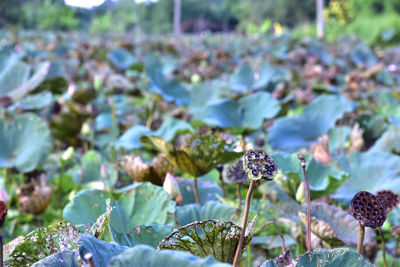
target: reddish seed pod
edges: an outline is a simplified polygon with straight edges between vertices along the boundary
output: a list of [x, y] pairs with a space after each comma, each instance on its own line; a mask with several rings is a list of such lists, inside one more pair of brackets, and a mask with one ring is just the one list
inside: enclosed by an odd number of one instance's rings
[[4, 201], [0, 201], [0, 227], [2, 227], [5, 221], [5, 220], [7, 213], [8, 209], [7, 211], [7, 206], [5, 202]]
[[375, 195], [384, 208], [386, 212], [393, 211], [391, 210], [395, 209], [400, 202], [400, 196], [390, 190], [382, 190], [378, 192]]
[[350, 213], [359, 221], [361, 225], [366, 226], [364, 227], [378, 228], [382, 226], [386, 219], [386, 213], [384, 208], [375, 195], [371, 193], [364, 191], [359, 191], [353, 198], [350, 203]]

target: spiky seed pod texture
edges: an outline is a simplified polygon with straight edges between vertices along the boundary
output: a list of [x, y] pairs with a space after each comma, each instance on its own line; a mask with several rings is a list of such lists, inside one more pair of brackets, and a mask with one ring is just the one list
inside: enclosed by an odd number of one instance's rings
[[8, 211], [6, 203], [4, 201], [0, 201], [0, 227], [2, 227], [5, 221], [6, 215], [7, 215], [7, 211]]
[[254, 150], [250, 149], [244, 154], [243, 159], [243, 168], [246, 173], [251, 180], [258, 180], [262, 179], [267, 180], [271, 180], [275, 177], [278, 172], [278, 167], [271, 157], [268, 154], [261, 150]]
[[364, 191], [359, 191], [353, 198], [350, 203], [350, 213], [359, 221], [361, 225], [366, 226], [364, 227], [378, 228], [382, 226], [386, 219], [386, 213], [384, 208], [375, 195], [371, 193]]
[[391, 210], [395, 209], [400, 202], [400, 196], [390, 190], [380, 190], [382, 191], [378, 191], [375, 195], [384, 208], [386, 212], [393, 211]]
[[237, 184], [242, 183], [248, 180], [248, 177], [246, 173], [243, 168], [243, 161], [244, 160], [240, 159], [230, 164], [225, 165], [223, 169], [223, 175], [224, 181], [228, 183]]

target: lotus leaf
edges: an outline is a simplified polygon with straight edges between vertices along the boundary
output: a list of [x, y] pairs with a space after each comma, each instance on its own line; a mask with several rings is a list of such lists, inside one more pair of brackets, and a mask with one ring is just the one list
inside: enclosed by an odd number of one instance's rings
[[[359, 234], [359, 223], [352, 215], [338, 207], [322, 203], [312, 202], [311, 205], [311, 229], [314, 234], [327, 243], [332, 246], [350, 246], [352, 247], [357, 246]], [[365, 231], [364, 242], [367, 244], [375, 242], [375, 232], [370, 228], [366, 228]], [[299, 214], [304, 224], [306, 224], [306, 205], [302, 204], [302, 210]]]
[[337, 199], [342, 200], [347, 205], [355, 194], [360, 191], [367, 191], [373, 193], [383, 189], [389, 189], [398, 194], [400, 194], [400, 157], [386, 152], [368, 152], [364, 153], [360, 152], [353, 152], [342, 156], [337, 159], [337, 166], [350, 174], [350, 178], [345, 181], [333, 196]]
[[177, 215], [177, 219], [180, 225], [185, 225], [197, 221], [204, 221], [210, 219], [214, 219], [222, 221], [232, 221], [235, 214], [235, 208], [216, 201], [209, 201], [202, 205], [198, 203], [185, 205], [183, 206], [178, 206], [176, 211]]
[[63, 251], [55, 253], [39, 261], [32, 265], [32, 267], [55, 267], [53, 266], [62, 267], [79, 267], [78, 260], [77, 262], [78, 254], [77, 250], [71, 251], [66, 250], [68, 251]]
[[280, 104], [272, 95], [267, 92], [260, 92], [242, 97], [237, 100], [231, 99], [223, 99], [217, 102], [207, 105], [204, 110], [203, 119], [206, 123], [212, 126], [218, 126], [224, 128], [232, 127], [237, 128], [245, 128], [256, 129], [262, 126], [263, 119], [270, 119], [277, 115], [280, 110]]
[[384, 133], [375, 143], [369, 150], [371, 152], [377, 152], [382, 151], [391, 153], [400, 154], [400, 126], [394, 126], [394, 125], [384, 132]]
[[168, 235], [172, 233], [173, 229], [171, 226], [169, 226], [157, 223], [152, 223], [147, 226], [143, 225], [137, 226], [132, 229], [129, 233], [121, 233], [114, 231], [111, 226], [110, 231], [114, 241], [121, 245], [125, 245], [126, 246], [131, 247], [135, 246], [139, 244], [145, 244], [150, 246], [156, 248], [163, 238]]
[[125, 49], [121, 48], [117, 48], [109, 52], [108, 57], [116, 67], [122, 70], [125, 70], [135, 63], [135, 59], [131, 53]]
[[161, 63], [158, 59], [154, 59], [147, 62], [146, 73], [150, 82], [151, 88], [155, 93], [159, 94], [168, 102], [174, 101], [178, 105], [184, 105], [188, 104], [190, 96], [186, 88], [183, 87], [176, 78], [168, 80], [164, 75], [162, 71], [162, 67]]
[[243, 154], [234, 151], [231, 145], [228, 145], [226, 141], [217, 134], [210, 134], [208, 135], [193, 135], [188, 139], [184, 145], [179, 148], [168, 144], [163, 138], [154, 136], [146, 136], [142, 137], [141, 141], [149, 144], [164, 154], [165, 154], [170, 163], [191, 175], [198, 177], [203, 175], [209, 172], [218, 165], [229, 162]]
[[317, 266], [324, 267], [339, 267], [343, 266], [362, 267], [373, 267], [374, 265], [370, 263], [366, 260], [359, 254], [351, 248], [338, 248], [334, 249], [317, 249], [311, 252], [308, 252], [299, 257], [296, 267], [313, 267]]
[[[349, 175], [345, 172], [328, 165], [317, 162], [313, 157], [307, 164], [306, 168], [311, 194], [311, 199], [313, 199], [332, 193], [343, 183], [348, 176]], [[272, 154], [271, 156], [279, 167], [282, 172], [276, 176], [275, 181], [283, 191], [294, 199], [296, 199], [296, 194], [300, 185], [304, 178], [300, 161], [297, 159], [296, 154], [291, 154], [286, 156], [281, 154]]]
[[98, 239], [90, 235], [82, 234], [80, 237], [78, 242], [79, 246], [79, 254], [82, 260], [87, 253], [91, 253], [96, 267], [105, 267], [109, 266], [108, 262], [109, 263], [112, 257], [119, 254], [129, 247], [118, 245], [120, 244], [106, 242]]
[[277, 261], [270, 259], [272, 260], [269, 260], [263, 263], [260, 267], [279, 267], [279, 265], [275, 262]]
[[0, 167], [7, 168], [15, 167], [22, 172], [28, 172], [34, 170], [47, 156], [51, 149], [51, 138], [49, 129], [45, 122], [41, 118], [34, 114], [29, 113], [25, 113], [20, 115], [15, 116], [14, 120], [10, 123], [3, 119], [0, 119]]
[[221, 263], [217, 261], [211, 257], [201, 258], [197, 257], [186, 252], [180, 251], [165, 250], [157, 252], [152, 248], [148, 246], [144, 245], [138, 245], [134, 247], [126, 250], [118, 255], [113, 257], [110, 262], [110, 267], [140, 267], [144, 266], [151, 267], [157, 267], [161, 266], [170, 267], [185, 267], [189, 266], [194, 267], [226, 267], [231, 266], [227, 264]]
[[327, 133], [327, 131], [335, 126], [335, 122], [343, 116], [345, 112], [350, 112], [352, 109], [352, 105], [348, 102], [344, 96], [338, 95], [321, 95], [305, 107], [303, 114], [289, 116], [277, 119], [269, 130], [268, 136], [267, 138], [269, 143], [274, 149], [292, 152], [304, 147], [308, 147], [315, 142], [316, 142], [319, 137]]
[[[100, 171], [100, 159], [96, 152], [93, 150], [88, 150], [83, 156], [81, 162], [82, 160], [83, 179], [82, 184], [86, 184], [86, 183], [94, 181], [98, 181], [102, 179]], [[74, 181], [78, 184], [80, 182], [78, 181]]]
[[66, 250], [76, 249], [79, 235], [79, 231], [69, 223], [61, 222], [54, 225], [51, 225], [45, 228], [39, 228], [21, 239], [18, 240], [18, 244], [10, 248], [6, 247], [12, 245], [12, 243], [5, 246], [5, 265], [18, 267], [23, 266], [29, 266], [42, 259], [55, 253]]
[[113, 209], [110, 215], [109, 227], [115, 232], [125, 234], [130, 233], [135, 226], [142, 225], [148, 225], [154, 222], [165, 224], [172, 223], [175, 210], [175, 204], [164, 191], [162, 187], [159, 187], [148, 183], [139, 183], [127, 189], [119, 200], [115, 201], [108, 193], [98, 190], [89, 189], [80, 191], [64, 209], [64, 218], [74, 224], [83, 224], [94, 223], [100, 215], [104, 214], [107, 208], [106, 200], [111, 198], [111, 206]]
[[161, 137], [168, 142], [172, 140], [177, 133], [184, 132], [191, 132], [195, 129], [188, 123], [182, 120], [177, 119], [173, 118], [168, 118], [160, 127], [160, 128], [155, 131], [153, 131], [146, 127], [141, 125], [136, 125], [128, 129], [118, 140], [116, 144], [117, 148], [124, 148], [129, 150], [134, 149], [142, 148], [143, 144], [140, 140], [141, 137], [147, 135], [152, 135]]
[[248, 63], [249, 62], [245, 62], [244, 64], [240, 66], [230, 78], [230, 84], [233, 90], [237, 92], [241, 92], [245, 91], [252, 90], [255, 79], [254, 77], [255, 75], [251, 67]]
[[8, 108], [11, 110], [17, 109], [30, 110], [39, 110], [49, 106], [53, 103], [53, 95], [49, 92], [43, 92], [30, 96], [28, 96], [23, 99], [10, 107]]
[[[158, 250], [170, 249], [187, 251], [197, 256], [201, 257], [212, 256], [222, 262], [232, 263], [239, 240], [241, 228], [231, 222], [224, 222], [216, 220], [207, 220], [200, 222], [194, 222], [177, 229], [172, 234], [161, 241], [157, 249]], [[250, 222], [245, 238], [242, 252], [250, 242], [254, 234], [255, 219]]]

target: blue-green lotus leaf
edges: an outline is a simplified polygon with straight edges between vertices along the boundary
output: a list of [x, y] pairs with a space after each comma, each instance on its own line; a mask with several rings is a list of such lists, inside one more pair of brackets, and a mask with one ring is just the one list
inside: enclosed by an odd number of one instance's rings
[[[275, 249], [276, 248], [280, 248], [282, 245], [282, 239], [277, 235], [269, 235], [267, 236], [254, 236], [251, 242], [251, 244], [263, 245], [265, 247], [269, 250]], [[296, 241], [289, 235], [283, 234], [284, 238], [286, 247], [296, 245]]]
[[51, 255], [58, 252], [68, 250], [76, 249], [79, 235], [79, 231], [69, 223], [62, 222], [43, 228], [39, 228], [28, 234], [19, 241], [17, 238], [18, 244], [8, 250], [7, 244], [5, 248], [5, 265], [11, 267], [30, 266], [34, 263]]
[[157, 252], [151, 247], [144, 245], [138, 245], [128, 249], [116, 256], [112, 258], [109, 264], [110, 267], [157, 267], [161, 266], [168, 267], [225, 267], [231, 266], [231, 265], [218, 262], [213, 257], [200, 258], [191, 254], [187, 252], [170, 250], [165, 250]]
[[[307, 162], [306, 170], [307, 172], [307, 176], [311, 192], [311, 199], [315, 199], [328, 194], [332, 193], [344, 183], [349, 174], [344, 171], [340, 170], [332, 166], [320, 163], [313, 158]], [[271, 156], [281, 171], [274, 179], [279, 186], [283, 191], [294, 199], [296, 199], [296, 195], [301, 183], [304, 179], [301, 164], [295, 153], [287, 155], [279, 154], [272, 154]]]
[[176, 78], [167, 79], [162, 71], [162, 67], [161, 62], [157, 59], [152, 59], [147, 62], [146, 71], [147, 76], [150, 82], [151, 88], [155, 93], [159, 94], [168, 102], [174, 101], [178, 105], [184, 105], [188, 104], [190, 96], [188, 90], [182, 86]]
[[276, 261], [272, 259], [267, 261], [266, 261], [261, 265], [259, 266], [262, 267], [279, 267], [279, 266], [276, 262]]
[[370, 263], [354, 250], [350, 248], [338, 248], [334, 249], [317, 249], [311, 252], [307, 252], [300, 257], [295, 267], [313, 267], [317, 266], [324, 267], [340, 267], [344, 266], [361, 267], [373, 267], [374, 265]]
[[[90, 150], [86, 152], [82, 158], [81, 163], [82, 161], [83, 179], [82, 184], [84, 184], [93, 181], [99, 181], [102, 179], [100, 169], [101, 165], [100, 158], [94, 150]], [[80, 182], [74, 181], [78, 184]]]
[[214, 219], [222, 221], [232, 221], [235, 214], [235, 208], [216, 201], [210, 201], [202, 205], [198, 203], [185, 205], [177, 207], [177, 220], [180, 225], [185, 225], [191, 223], [195, 221], [204, 221], [210, 219]]
[[188, 123], [182, 120], [174, 118], [167, 118], [163, 123], [155, 132], [146, 127], [141, 125], [136, 125], [128, 129], [118, 140], [116, 144], [117, 148], [132, 149], [136, 149], [140, 148], [144, 145], [140, 140], [141, 136], [149, 135], [160, 136], [168, 142], [172, 140], [178, 133], [187, 132], [193, 132], [194, 130], [192, 126]]
[[25, 83], [29, 78], [31, 70], [31, 67], [27, 64], [23, 62], [19, 61], [19, 56], [15, 54], [9, 54], [11, 55], [4, 54], [0, 54], [0, 96], [5, 96], [14, 89], [19, 87]]
[[173, 227], [166, 225], [157, 223], [153, 223], [147, 226], [143, 225], [134, 227], [129, 233], [122, 233], [115, 231], [110, 226], [110, 231], [114, 241], [121, 245], [126, 245], [124, 246], [132, 247], [139, 244], [145, 244], [150, 246], [156, 248], [163, 238], [167, 236], [174, 230]]
[[62, 267], [79, 267], [78, 260], [77, 262], [78, 255], [78, 251], [76, 250], [71, 251], [68, 250], [64, 251], [58, 252], [47, 257], [39, 261], [32, 265], [32, 267], [55, 267], [53, 266]]
[[34, 170], [47, 156], [51, 149], [51, 140], [50, 131], [45, 121], [44, 121], [37, 115], [29, 113], [26, 113], [16, 116], [12, 122], [8, 122], [4, 119], [0, 119], [0, 167], [5, 168], [10, 168], [14, 167], [23, 172], [28, 172]]
[[129, 247], [118, 245], [120, 244], [106, 242], [98, 239], [93, 236], [86, 234], [82, 234], [78, 242], [79, 246], [79, 254], [82, 260], [87, 253], [91, 253], [96, 267], [108, 267], [110, 261], [112, 257], [119, 254], [127, 249]]
[[248, 62], [246, 62], [238, 68], [232, 75], [230, 78], [230, 85], [234, 91], [238, 92], [242, 92], [246, 91], [251, 90], [253, 89], [254, 79], [254, 73]]
[[348, 126], [339, 126], [329, 130], [328, 134], [329, 140], [328, 142], [329, 146], [329, 150], [333, 153], [338, 152], [342, 152], [339, 150], [344, 150], [345, 146], [345, 144], [347, 141], [349, 137], [351, 132], [351, 128]]
[[120, 48], [118, 48], [113, 50], [108, 53], [108, 57], [114, 65], [118, 68], [122, 70], [125, 70], [135, 63], [135, 59], [133, 55], [128, 51], [126, 49]]
[[[199, 197], [201, 202], [214, 201], [218, 200], [218, 196], [222, 196], [222, 190], [220, 186], [215, 183], [210, 182], [202, 180], [197, 180]], [[193, 180], [190, 180], [182, 178], [176, 178], [179, 186], [180, 191], [182, 194], [183, 200], [181, 204], [184, 205], [194, 203], [196, 203], [193, 190]]]
[[384, 132], [384, 133], [375, 143], [369, 150], [371, 152], [377, 152], [382, 151], [391, 153], [395, 153], [399, 154], [400, 152], [400, 126], [398, 126], [392, 125], [389, 129]]
[[150, 183], [138, 183], [123, 192], [123, 196], [116, 202], [108, 193], [98, 190], [81, 190], [64, 209], [64, 218], [74, 224], [93, 224], [99, 216], [105, 213], [107, 207], [106, 200], [111, 198], [111, 206], [114, 209], [111, 211], [109, 225], [115, 232], [122, 233], [130, 233], [135, 226], [142, 225], [148, 225], [154, 222], [165, 224], [173, 224], [173, 214], [175, 211], [175, 202], [171, 200], [162, 187], [156, 186]]
[[44, 108], [47, 107], [53, 103], [53, 96], [51, 92], [43, 92], [30, 96], [28, 96], [23, 99], [15, 104], [9, 107], [9, 110], [14, 110], [17, 108], [25, 110], [39, 110]]
[[274, 149], [292, 152], [304, 147], [308, 147], [312, 144], [317, 141], [318, 137], [326, 134], [328, 130], [334, 127], [337, 120], [341, 118], [346, 112], [349, 112], [353, 109], [351, 103], [347, 101], [345, 97], [340, 95], [321, 95], [308, 105], [305, 108], [303, 114], [284, 117], [276, 120], [269, 130], [268, 135], [268, 142]]
[[270, 119], [277, 115], [280, 110], [280, 104], [272, 95], [267, 92], [259, 92], [257, 93], [245, 96], [237, 100], [233, 99], [224, 99], [206, 106], [203, 112], [203, 121], [212, 126], [218, 126], [224, 128], [232, 127], [237, 128], [245, 128], [256, 129], [262, 126], [263, 119]]
[[337, 159], [337, 167], [342, 169], [350, 174], [350, 176], [335, 193], [334, 197], [348, 204], [355, 194], [360, 191], [367, 191], [373, 193], [373, 194], [382, 189], [389, 189], [398, 194], [400, 194], [400, 157], [386, 152], [368, 152], [364, 153], [360, 152], [353, 152], [342, 156]]

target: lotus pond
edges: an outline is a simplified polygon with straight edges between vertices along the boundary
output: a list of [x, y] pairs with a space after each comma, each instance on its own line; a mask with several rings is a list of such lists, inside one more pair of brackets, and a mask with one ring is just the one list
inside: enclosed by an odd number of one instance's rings
[[0, 216], [5, 266], [213, 266], [400, 266], [400, 210], [397, 206], [400, 192], [400, 47], [372, 48], [357, 38], [347, 37], [333, 44], [311, 39], [297, 40], [288, 35], [253, 38], [236, 35], [216, 35], [136, 38], [132, 35], [89, 36], [73, 33], [0, 31]]

